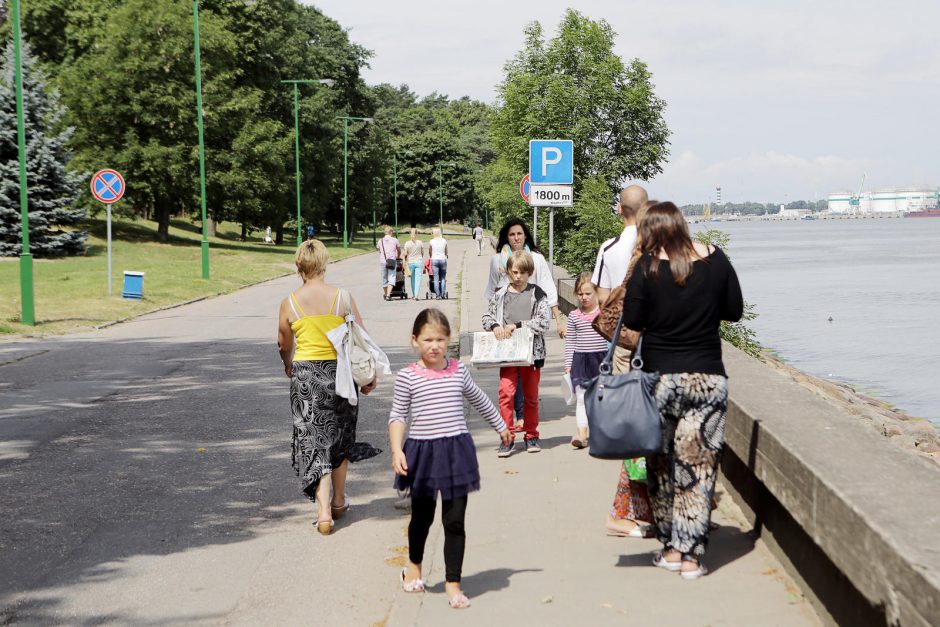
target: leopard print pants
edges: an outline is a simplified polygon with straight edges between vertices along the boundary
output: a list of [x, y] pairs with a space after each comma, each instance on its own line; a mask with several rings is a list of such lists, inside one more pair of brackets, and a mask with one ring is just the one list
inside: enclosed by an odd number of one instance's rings
[[679, 551], [685, 559], [699, 560], [704, 554], [707, 545], [711, 508], [720, 458], [724, 443], [725, 417], [728, 399], [727, 377], [721, 375], [694, 373], [662, 374], [653, 393], [663, 418], [663, 453], [647, 457], [649, 488], [657, 539], [666, 547]]

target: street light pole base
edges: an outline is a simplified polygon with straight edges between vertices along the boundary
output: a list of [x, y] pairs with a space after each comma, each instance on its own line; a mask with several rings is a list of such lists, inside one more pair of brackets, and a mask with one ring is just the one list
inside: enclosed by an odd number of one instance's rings
[[22, 310], [21, 313], [21, 322], [26, 325], [35, 326], [33, 279], [33, 261], [31, 253], [25, 253], [20, 256], [21, 299]]
[[209, 264], [209, 242], [204, 240], [201, 244], [202, 260], [202, 278], [206, 280], [210, 279]]

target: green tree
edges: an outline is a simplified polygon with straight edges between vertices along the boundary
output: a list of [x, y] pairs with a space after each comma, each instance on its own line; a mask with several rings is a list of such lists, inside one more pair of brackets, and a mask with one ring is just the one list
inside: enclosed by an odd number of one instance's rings
[[[37, 256], [59, 256], [85, 253], [86, 232], [74, 229], [86, 215], [83, 210], [74, 207], [81, 184], [77, 176], [66, 171], [70, 156], [65, 146], [72, 130], [61, 125], [64, 110], [54, 89], [46, 92], [44, 75], [35, 63], [28, 44], [23, 43], [22, 52], [24, 116], [27, 160], [28, 206], [30, 237], [30, 251]], [[14, 87], [13, 45], [7, 44], [0, 72], [0, 256], [17, 256], [22, 252], [18, 139]]]
[[[491, 136], [498, 158], [489, 166], [490, 172], [481, 179], [483, 196], [501, 221], [513, 215], [527, 216], [529, 209], [516, 199], [519, 180], [528, 170], [528, 141], [534, 138], [563, 138], [573, 140], [575, 200], [580, 210], [556, 211], [556, 239], [559, 257], [571, 272], [582, 269], [587, 249], [594, 255], [601, 240], [590, 244], [572, 232], [588, 222], [578, 214], [585, 210], [600, 217], [609, 208], [611, 195], [627, 179], [647, 179], [660, 172], [667, 156], [669, 131], [663, 118], [665, 103], [655, 94], [650, 72], [639, 58], [626, 63], [613, 52], [615, 33], [606, 20], [593, 21], [573, 10], [568, 10], [554, 38], [546, 41], [541, 23], [535, 22], [526, 27], [524, 48], [506, 65], [504, 81], [498, 86], [498, 106], [491, 120]], [[607, 192], [601, 194], [595, 182], [606, 184]]]

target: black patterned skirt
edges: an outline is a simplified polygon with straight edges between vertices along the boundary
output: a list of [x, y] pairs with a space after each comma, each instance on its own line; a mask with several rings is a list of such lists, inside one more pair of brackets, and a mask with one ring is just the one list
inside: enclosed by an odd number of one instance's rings
[[290, 389], [291, 410], [293, 418], [292, 464], [301, 480], [302, 489], [309, 498], [313, 499], [321, 478], [344, 461], [357, 462], [377, 456], [382, 451], [366, 443], [356, 441], [358, 407], [350, 404], [346, 399], [335, 394], [336, 360], [294, 361]]

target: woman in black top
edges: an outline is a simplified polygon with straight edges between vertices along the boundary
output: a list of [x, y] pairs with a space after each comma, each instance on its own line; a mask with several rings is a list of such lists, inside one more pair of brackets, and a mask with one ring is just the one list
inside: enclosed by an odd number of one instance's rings
[[711, 507], [720, 456], [724, 441], [725, 414], [727, 407], [727, 377], [722, 360], [719, 327], [721, 320], [738, 321], [743, 313], [743, 300], [736, 273], [721, 249], [692, 241], [684, 218], [674, 203], [664, 202], [650, 208], [639, 230], [640, 257], [628, 281], [624, 303], [624, 326], [643, 332], [643, 370], [661, 374], [654, 393], [663, 418], [663, 453], [648, 457], [649, 488], [657, 536], [665, 550], [654, 557], [654, 565], [680, 573], [683, 578], [695, 579], [707, 573], [701, 560], [707, 544]]

